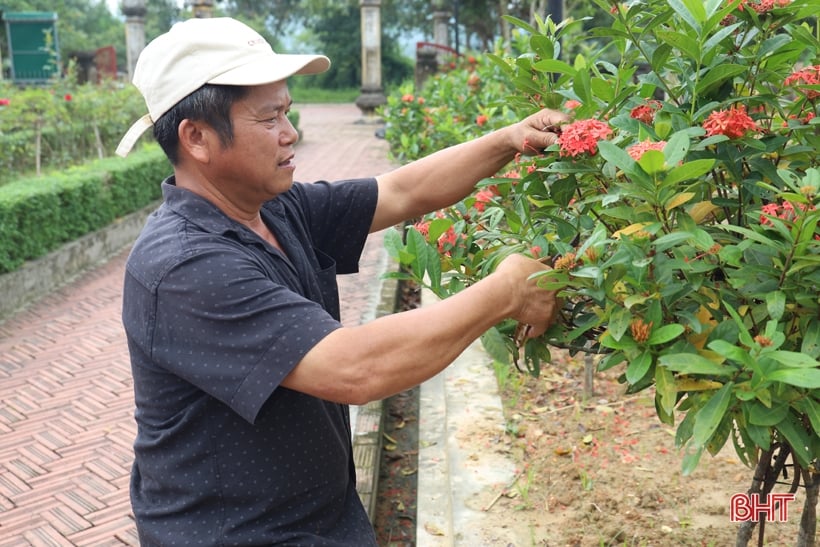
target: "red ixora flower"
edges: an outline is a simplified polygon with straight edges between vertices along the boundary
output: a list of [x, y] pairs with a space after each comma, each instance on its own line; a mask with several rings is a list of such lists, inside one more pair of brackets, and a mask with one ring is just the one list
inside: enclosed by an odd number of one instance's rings
[[558, 139], [561, 156], [570, 156], [575, 157], [581, 154], [586, 153], [593, 155], [597, 152], [597, 145], [600, 140], [607, 139], [612, 133], [611, 127], [605, 122], [593, 119], [581, 120], [562, 126], [562, 132]]
[[662, 151], [667, 143], [666, 141], [653, 142], [649, 140], [645, 140], [634, 145], [628, 148], [627, 152], [634, 160], [639, 161], [645, 152], [649, 150], [653, 150]]
[[494, 192], [492, 187], [488, 187], [479, 191], [475, 194], [475, 198], [474, 207], [477, 211], [482, 212], [485, 210], [486, 204], [491, 202], [496, 193]]
[[662, 106], [661, 102], [657, 100], [648, 100], [644, 104], [634, 107], [630, 112], [630, 117], [638, 120], [648, 125], [653, 123], [655, 114]]
[[787, 7], [793, 0], [742, 0], [738, 7], [739, 11], [743, 11], [745, 5], [749, 7], [759, 14], [766, 13], [777, 7]]
[[401, 100], [404, 102], [413, 102], [415, 98], [414, 97], [412, 94], [404, 94]]
[[485, 114], [481, 114], [476, 117], [475, 123], [479, 126], [484, 126], [487, 122], [489, 120], [488, 116], [484, 115]]
[[6, 98], [0, 98], [0, 106], [8, 106], [10, 103], [10, 99]]
[[573, 110], [579, 107], [582, 103], [579, 101], [572, 99], [568, 99], [564, 104], [565, 109]]
[[67, 94], [64, 95], [64, 100], [69, 101], [71, 101], [73, 99], [72, 95], [67, 93]]
[[[760, 224], [764, 226], [773, 224], [770, 218], [771, 217], [789, 221], [794, 221], [799, 215], [793, 204], [788, 201], [784, 201], [780, 204], [774, 202], [766, 204], [761, 207]], [[814, 206], [802, 204], [798, 203], [797, 208], [802, 212], [814, 210]]]
[[741, 138], [748, 130], [755, 131], [759, 130], [758, 126], [747, 113], [744, 105], [734, 106], [727, 110], [719, 110], [711, 113], [703, 123], [703, 128], [706, 130], [707, 136], [720, 135], [724, 135], [730, 138]]
[[[795, 71], [784, 80], [784, 85], [795, 85], [799, 87], [801, 84], [806, 85], [820, 85], [820, 65], [816, 65]], [[805, 90], [806, 97], [811, 100], [820, 97], [820, 92], [815, 90]]]

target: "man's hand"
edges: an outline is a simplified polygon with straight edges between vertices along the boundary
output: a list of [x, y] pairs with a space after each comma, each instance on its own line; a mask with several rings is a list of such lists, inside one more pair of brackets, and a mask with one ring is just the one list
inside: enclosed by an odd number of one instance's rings
[[533, 338], [541, 335], [555, 322], [559, 307], [555, 291], [549, 291], [538, 286], [538, 278], [531, 278], [534, 274], [550, 270], [547, 266], [536, 260], [518, 254], [510, 256], [503, 260], [492, 275], [505, 276], [511, 287], [510, 300], [513, 306], [513, 312], [510, 317], [528, 326], [527, 336]]
[[570, 116], [557, 110], [544, 109], [509, 127], [511, 133], [512, 145], [520, 152], [526, 154], [536, 154], [540, 153], [549, 146], [556, 143], [561, 133], [561, 126], [570, 121]]

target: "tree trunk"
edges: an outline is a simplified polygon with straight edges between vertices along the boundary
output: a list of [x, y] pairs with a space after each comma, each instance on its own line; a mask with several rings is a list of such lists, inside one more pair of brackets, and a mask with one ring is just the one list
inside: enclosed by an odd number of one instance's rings
[[503, 0], [499, 0], [498, 4], [499, 16], [499, 20], [503, 42], [505, 45], [505, 47], [509, 47], [510, 42], [511, 38], [511, 31], [509, 23], [505, 20], [504, 20], [503, 16], [507, 14], [506, 2]]
[[95, 121], [93, 124], [93, 129], [98, 156], [99, 159], [103, 159], [105, 157], [105, 153], [101, 138], [100, 132], [98, 124]]
[[39, 121], [35, 123], [35, 168], [36, 176], [40, 177], [41, 171], [41, 151], [42, 129], [42, 122]]
[[798, 535], [796, 547], [815, 547], [816, 543], [817, 514], [816, 510], [818, 502], [818, 494], [820, 490], [820, 475], [815, 474], [807, 469], [801, 469], [806, 495]]

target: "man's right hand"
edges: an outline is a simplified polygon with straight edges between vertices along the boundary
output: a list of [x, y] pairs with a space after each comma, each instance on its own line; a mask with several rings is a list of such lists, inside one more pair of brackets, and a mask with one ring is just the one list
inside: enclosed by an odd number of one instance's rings
[[528, 337], [536, 337], [542, 334], [555, 322], [559, 308], [559, 303], [556, 296], [556, 291], [547, 290], [538, 286], [540, 276], [532, 279], [533, 274], [550, 270], [549, 267], [536, 260], [515, 253], [504, 259], [492, 275], [504, 276], [511, 286], [510, 298], [512, 306], [511, 318], [529, 326]]

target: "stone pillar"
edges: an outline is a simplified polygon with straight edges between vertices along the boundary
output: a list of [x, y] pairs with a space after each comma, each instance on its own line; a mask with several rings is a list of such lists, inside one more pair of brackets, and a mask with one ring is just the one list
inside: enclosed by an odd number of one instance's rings
[[122, 12], [125, 17], [126, 53], [128, 81], [132, 80], [137, 59], [139, 55], [145, 47], [145, 30], [146, 0], [122, 0]]
[[381, 48], [381, 31], [380, 12], [381, 0], [360, 0], [361, 16], [362, 85], [361, 94], [356, 100], [356, 104], [366, 117], [373, 116], [377, 107], [386, 103], [386, 99], [382, 85]]
[[433, 43], [444, 46], [450, 47], [450, 33], [449, 24], [451, 13], [443, 9], [434, 11], [433, 16]]
[[214, 0], [187, 0], [186, 3], [191, 7], [194, 18], [211, 18], [212, 16], [214, 5]]

